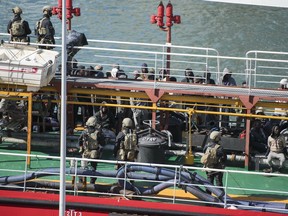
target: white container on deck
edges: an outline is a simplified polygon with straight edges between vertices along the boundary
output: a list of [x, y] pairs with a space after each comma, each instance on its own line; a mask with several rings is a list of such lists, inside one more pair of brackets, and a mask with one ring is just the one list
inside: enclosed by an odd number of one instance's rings
[[10, 44], [2, 44], [0, 47], [0, 83], [23, 85], [28, 86], [30, 90], [34, 90], [37, 91], [40, 87], [47, 86], [51, 80], [55, 75], [58, 63], [59, 52], [51, 50], [40, 49], [28, 45]]

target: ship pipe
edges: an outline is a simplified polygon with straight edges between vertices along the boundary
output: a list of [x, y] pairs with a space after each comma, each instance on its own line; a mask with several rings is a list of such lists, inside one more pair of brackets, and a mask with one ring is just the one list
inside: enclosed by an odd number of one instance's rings
[[[288, 209], [288, 204], [284, 203], [273, 203], [257, 201], [247, 201], [237, 200], [238, 204], [233, 204], [239, 209], [245, 210], [249, 210], [253, 209], [255, 211], [268, 212], [283, 213], [281, 214], [286, 213], [287, 215], [287, 210], [284, 209]], [[250, 207], [247, 207], [248, 206]], [[254, 207], [256, 208], [253, 208]], [[280, 210], [281, 209], [283, 210]]]
[[223, 202], [225, 197], [228, 202], [231, 198], [228, 196], [227, 195], [225, 196], [225, 194], [224, 190], [223, 190], [219, 188], [214, 187], [214, 185], [212, 184], [205, 178], [200, 175], [196, 174], [198, 175], [195, 175], [195, 179], [197, 182], [197, 183], [202, 185], [209, 191], [213, 193], [220, 199], [221, 199]]
[[[175, 171], [173, 170], [162, 168], [153, 167], [147, 166], [138, 166], [131, 165], [127, 167], [127, 169], [130, 173], [131, 171], [133, 172], [138, 171], [142, 172], [146, 172], [151, 173], [157, 175], [162, 175], [167, 176], [171, 178], [175, 178]], [[178, 180], [180, 176], [181, 178], [181, 179], [186, 181], [189, 182], [193, 181], [194, 180], [192, 176], [194, 176], [194, 175], [185, 171], [180, 171], [180, 175], [179, 176], [179, 172], [176, 173], [176, 177]], [[123, 173], [126, 170], [122, 170]]]
[[[162, 175], [170, 177], [170, 179], [174, 177], [175, 176], [170, 174], [172, 173], [166, 171], [166, 170], [159, 168], [152, 167], [140, 166], [127, 166], [127, 173], [131, 172], [135, 172], [136, 171], [152, 173], [158, 175]], [[125, 174], [126, 172], [124, 167], [121, 167], [118, 171], [117, 176], [115, 177], [119, 178], [118, 183], [124, 187], [124, 182], [125, 182], [123, 178], [125, 177]], [[130, 182], [126, 182], [125, 188], [126, 187], [128, 187], [128, 189], [133, 189], [134, 187]], [[174, 172], [173, 174], [175, 174]]]
[[[231, 154], [227, 154], [227, 160], [232, 161], [243, 161], [245, 160], [245, 156], [243, 155]], [[205, 153], [200, 152], [195, 153], [196, 156], [200, 156], [200, 157]]]
[[126, 173], [128, 178], [132, 180], [134, 180], [135, 178], [135, 180], [139, 179], [155, 181], [167, 181], [171, 179], [171, 177], [166, 176], [162, 175], [159, 175], [151, 173], [150, 174], [148, 173], [138, 173], [128, 172], [130, 173]]
[[[58, 189], [60, 188], [60, 184], [59, 182], [43, 181], [40, 182], [36, 181], [30, 181], [25, 183], [21, 182], [23, 183], [17, 183], [13, 184], [13, 187], [16, 188], [16, 187], [23, 188], [25, 185], [26, 189], [27, 187], [40, 188], [47, 188]], [[95, 191], [105, 193], [106, 191], [106, 193], [110, 191], [111, 187], [110, 185], [96, 184], [89, 184], [85, 185], [85, 190], [90, 191]], [[76, 183], [75, 185], [71, 183], [66, 183], [66, 190], [73, 190], [76, 188], [80, 189], [84, 187], [83, 183]]]
[[[59, 174], [60, 171], [59, 168], [52, 168], [43, 170], [24, 175], [16, 176], [6, 176], [0, 178], [0, 184], [7, 184], [15, 182], [20, 182], [42, 177], [54, 175]], [[150, 167], [140, 166], [129, 166], [128, 169], [130, 171], [142, 171], [155, 174], [155, 176], [151, 176], [151, 180], [156, 179], [163, 180], [168, 178], [166, 177], [174, 178], [175, 172], [171, 170], [167, 169], [163, 169]], [[206, 189], [210, 191], [218, 197], [223, 197], [223, 192], [215, 187], [207, 187], [212, 186], [211, 183], [204, 179], [194, 174], [189, 173], [185, 172], [181, 172], [180, 179], [186, 182], [190, 182], [196, 179], [196, 183], [206, 185]], [[100, 171], [102, 172], [97, 171], [81, 169], [77, 169], [77, 175], [97, 176], [114, 177], [123, 178], [125, 175], [125, 168], [120, 168], [116, 176], [116, 171]], [[126, 181], [126, 185], [125, 186], [128, 190], [132, 190], [138, 193], [143, 193], [144, 189], [140, 189], [136, 187], [129, 182]], [[66, 174], [75, 174], [75, 168], [71, 168], [66, 170]], [[162, 185], [152, 189], [155, 191], [161, 191]], [[143, 179], [143, 177], [147, 179], [147, 176], [140, 175], [134, 176], [136, 175], [132, 176]], [[119, 184], [124, 187], [124, 180], [119, 179]], [[177, 179], [179, 179], [179, 175], [177, 173]], [[165, 183], [163, 187], [164, 188], [166, 187]], [[194, 176], [194, 179], [191, 177]]]
[[[231, 154], [227, 154], [227, 160], [230, 161], [241, 161], [241, 162], [245, 161], [245, 156], [243, 155]], [[255, 163], [258, 163], [262, 165], [266, 165], [268, 164], [267, 159], [267, 157], [260, 158], [258, 159], [252, 156], [250, 160]], [[186, 151], [174, 151], [172, 154], [179, 155], [177, 154], [185, 155], [186, 153]], [[272, 161], [273, 165], [278, 166], [280, 165], [280, 163], [278, 159], [273, 159]], [[196, 152], [195, 155], [200, 157], [205, 153], [198, 152]], [[283, 167], [288, 168], [288, 162], [286, 162], [287, 160], [283, 163]], [[171, 154], [171, 153], [165, 151], [165, 154]]]
[[[185, 182], [181, 182], [179, 183], [175, 183], [178, 185], [183, 189], [184, 189], [198, 198], [198, 199], [203, 200], [209, 202], [214, 202], [216, 203], [220, 201], [215, 197], [207, 193], [206, 193], [199, 188], [194, 186], [189, 185], [185, 185]], [[159, 184], [150, 189], [144, 188], [138, 190], [142, 192], [143, 196], [144, 195], [156, 194], [165, 189], [170, 187], [174, 185], [174, 180], [172, 179], [164, 183]]]
[[[13, 176], [4, 176], [0, 177], [0, 184], [7, 184], [15, 182], [20, 182], [43, 177], [45, 176], [58, 175], [59, 175], [60, 171], [60, 169], [58, 168], [50, 168], [48, 169], [40, 170], [32, 173], [28, 173], [23, 175]], [[115, 177], [116, 175], [116, 171], [99, 171], [87, 170], [79, 168], [78, 170], [77, 168], [77, 175], [97, 176], [111, 177]], [[66, 169], [66, 174], [74, 175], [75, 173], [75, 169], [73, 168], [69, 168], [71, 169]]]
[[[179, 183], [175, 183], [177, 184], [183, 189], [184, 189], [195, 196], [199, 199], [204, 201], [217, 203], [220, 201], [217, 198], [203, 191], [199, 188], [198, 187], [189, 185], [190, 186], [185, 185], [185, 182], [181, 182]], [[157, 185], [152, 188], [148, 189], [146, 188], [142, 188], [142, 194], [145, 195], [156, 194], [165, 189], [170, 187], [174, 185], [174, 180], [169, 180], [168, 182], [162, 183]], [[140, 188], [139, 190], [141, 191]]]
[[[0, 184], [7, 184], [15, 182], [20, 182], [43, 177], [48, 176], [54, 175], [58, 175], [60, 171], [59, 168], [49, 168], [51, 169], [46, 169], [22, 175], [14, 176], [6, 176], [0, 177]], [[101, 171], [87, 170], [79, 168], [78, 170], [77, 168], [77, 175], [84, 175], [90, 177], [96, 176], [101, 177], [116, 177], [116, 175], [117, 171]], [[143, 174], [128, 173], [128, 177], [130, 178], [139, 179], [154, 180], [165, 181], [170, 179], [169, 177], [160, 175]], [[66, 170], [66, 174], [74, 175], [75, 173], [75, 168], [71, 168]]]
[[[176, 173], [172, 170], [160, 168], [141, 166], [128, 166], [127, 169], [128, 172], [135, 171], [141, 171], [169, 176], [173, 180], [170, 180], [174, 182], [175, 174]], [[162, 183], [153, 187], [152, 189], [143, 188], [139, 187], [135, 187], [132, 183], [126, 181], [125, 187], [129, 190], [137, 191], [138, 193], [147, 195], [148, 194], [153, 194], [157, 193], [162, 190], [174, 184], [168, 183]], [[196, 176], [197, 174], [195, 173], [193, 174], [181, 171], [181, 174], [177, 173], [177, 185], [180, 186], [187, 184], [187, 182], [192, 182], [196, 179], [191, 176]], [[217, 202], [213, 197], [203, 191], [200, 190], [193, 186], [193, 187], [189, 185], [190, 186], [186, 186], [194, 195], [203, 200]], [[125, 169], [121, 168], [117, 174], [118, 181], [121, 186], [124, 187], [124, 180], [122, 180], [125, 176]], [[214, 193], [219, 196], [223, 197], [223, 191], [217, 188], [213, 187], [206, 187], [206, 189]], [[206, 184], [212, 186], [212, 184], [211, 183], [207, 181]], [[223, 202], [223, 200], [220, 201]], [[202, 183], [204, 182], [203, 180]]]
[[[122, 167], [117, 174], [118, 181], [120, 186], [124, 187], [124, 182], [126, 183], [124, 188], [130, 190], [134, 191], [139, 194], [143, 195], [147, 195], [156, 194], [165, 189], [170, 187], [174, 185], [174, 177], [175, 173], [173, 172], [169, 172], [172, 170], [167, 170], [158, 168], [141, 166], [128, 166], [127, 173], [137, 171], [147, 172], [170, 176], [170, 180], [166, 182], [163, 183], [163, 182], [151, 188], [141, 187], [137, 187], [131, 183], [123, 180], [125, 176], [125, 169]], [[194, 186], [188, 185], [187, 186], [187, 182], [192, 182], [186, 177], [184, 176], [181, 178], [187, 180], [185, 181], [179, 182], [178, 177], [177, 180], [176, 185], [181, 187], [185, 187], [186, 190], [201, 200], [204, 200], [210, 202], [219, 202], [219, 200], [215, 197], [203, 191], [199, 188]]]
[[[186, 171], [180, 171], [180, 177], [178, 172], [176, 177], [178, 180], [179, 178], [187, 182], [191, 182], [196, 184], [200, 184], [206, 187], [207, 190], [214, 194], [219, 198], [223, 198], [224, 195], [222, 190], [213, 186], [209, 181], [199, 175], [195, 172], [192, 175], [190, 172]], [[163, 168], [159, 168], [144, 166], [134, 166], [132, 165], [127, 167], [128, 172], [129, 171], [140, 171], [145, 172], [162, 175], [168, 176], [172, 178], [175, 178], [175, 171], [173, 170]], [[122, 171], [120, 170], [119, 176], [124, 177], [125, 171], [123, 168]], [[118, 184], [123, 185], [123, 180], [120, 180]]]

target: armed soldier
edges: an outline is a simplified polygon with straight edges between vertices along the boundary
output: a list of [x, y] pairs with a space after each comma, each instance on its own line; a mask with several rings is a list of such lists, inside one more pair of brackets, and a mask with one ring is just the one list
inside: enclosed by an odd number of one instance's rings
[[[50, 6], [44, 6], [42, 10], [43, 12], [43, 18], [40, 19], [36, 24], [35, 34], [37, 37], [37, 43], [46, 44], [55, 44], [55, 38], [54, 40], [55, 30], [50, 19], [51, 15], [52, 17], [52, 7]], [[53, 49], [53, 47], [51, 46], [39, 46], [39, 48], [48, 49]]]
[[[105, 143], [105, 140], [101, 129], [96, 122], [96, 118], [93, 116], [88, 119], [86, 123], [86, 127], [83, 131], [78, 140], [78, 143], [80, 147], [79, 153], [83, 154], [82, 155], [82, 158], [93, 159], [99, 159], [101, 156], [102, 149]], [[86, 161], [81, 161], [81, 167], [87, 170], [88, 166], [88, 162]], [[97, 162], [92, 161], [94, 162], [90, 162], [91, 166], [95, 171], [97, 167]], [[94, 184], [96, 180], [96, 178], [91, 178], [90, 180], [90, 184]], [[83, 184], [86, 185], [86, 178], [83, 179]]]
[[11, 20], [10, 20], [7, 26], [7, 31], [11, 36], [11, 41], [18, 42], [30, 42], [30, 37], [27, 36], [32, 33], [28, 22], [21, 18], [22, 10], [20, 7], [17, 6], [12, 9], [14, 16], [15, 17]]
[[[221, 139], [221, 132], [217, 131], [212, 131], [209, 136], [210, 140], [206, 145], [205, 145], [203, 150], [204, 154], [201, 158], [201, 162], [203, 163], [205, 167], [215, 169], [224, 169], [227, 158], [226, 152], [225, 151], [223, 147], [220, 143]], [[216, 181], [216, 185], [220, 187], [223, 187], [223, 174], [225, 173], [218, 171], [212, 171], [208, 170], [210, 171], [206, 171], [207, 179], [211, 184], [214, 184], [214, 180]], [[208, 194], [209, 193], [211, 191], [207, 190]]]
[[[133, 121], [129, 118], [124, 118], [122, 122], [122, 131], [119, 132], [116, 138], [116, 141], [114, 149], [114, 158], [115, 156], [118, 160], [125, 161], [133, 161], [137, 158], [138, 138], [136, 133], [134, 129], [133, 131], [134, 126]], [[119, 167], [120, 166], [116, 167], [119, 168]]]

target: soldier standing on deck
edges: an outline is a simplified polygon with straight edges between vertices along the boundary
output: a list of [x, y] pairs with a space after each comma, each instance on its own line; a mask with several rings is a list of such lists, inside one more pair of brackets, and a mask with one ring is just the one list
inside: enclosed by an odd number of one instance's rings
[[[130, 161], [134, 162], [137, 157], [138, 139], [136, 132], [133, 130], [134, 126], [133, 121], [129, 118], [124, 118], [122, 122], [122, 129], [118, 134], [116, 138], [116, 142], [114, 148], [114, 157], [118, 159], [117, 160], [126, 161]], [[118, 169], [121, 166], [117, 166]]]
[[[105, 140], [101, 129], [96, 122], [96, 118], [93, 116], [88, 119], [86, 123], [86, 127], [83, 131], [78, 140], [78, 143], [80, 148], [79, 153], [83, 154], [82, 155], [82, 158], [93, 159], [99, 159], [101, 156], [102, 149], [105, 143]], [[81, 166], [84, 170], [88, 168], [88, 162], [86, 161], [81, 161]], [[97, 162], [92, 162], [90, 163], [93, 169], [96, 170], [97, 166]], [[91, 178], [90, 183], [90, 184], [94, 184], [96, 180], [96, 178]], [[86, 179], [84, 176], [83, 183], [85, 186], [86, 184]]]
[[[43, 12], [43, 17], [36, 23], [35, 34], [37, 37], [37, 43], [46, 44], [55, 44], [55, 38], [54, 40], [55, 30], [50, 19], [51, 15], [52, 17], [52, 7], [50, 6], [44, 6], [42, 10]], [[39, 48], [48, 49], [53, 49], [53, 47], [51, 46], [39, 46]]]
[[[204, 165], [205, 167], [215, 169], [224, 169], [227, 158], [227, 156], [223, 148], [220, 143], [221, 139], [221, 133], [218, 131], [212, 131], [209, 136], [210, 140], [205, 146], [203, 150], [204, 154], [201, 159], [201, 161]], [[223, 174], [225, 173], [218, 171], [210, 171], [210, 170], [206, 172], [207, 178], [208, 181], [212, 184], [214, 184], [214, 179], [216, 182], [216, 186], [223, 187]], [[205, 156], [207, 156], [207, 159], [205, 162]], [[222, 188], [219, 189], [223, 190]], [[206, 192], [210, 193], [209, 191]]]
[[14, 16], [15, 17], [11, 20], [10, 20], [7, 26], [7, 32], [10, 33], [11, 37], [11, 41], [18, 42], [30, 42], [30, 38], [27, 35], [31, 34], [31, 30], [28, 22], [21, 18], [22, 10], [20, 7], [17, 6], [12, 9]]

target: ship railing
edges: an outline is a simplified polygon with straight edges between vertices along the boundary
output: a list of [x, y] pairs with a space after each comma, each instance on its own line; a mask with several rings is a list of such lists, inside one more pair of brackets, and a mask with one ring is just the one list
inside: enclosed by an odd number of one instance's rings
[[[172, 59], [170, 62], [173, 67], [174, 63], [192, 64], [197, 68], [192, 67], [195, 74], [195, 76], [201, 76], [208, 68], [210, 72], [215, 75], [217, 82], [221, 77], [221, 70], [223, 70], [225, 66], [229, 67], [233, 72], [233, 76], [240, 77], [240, 81], [246, 81], [250, 84], [249, 80], [253, 80], [251, 83], [251, 87], [263, 87], [263, 84], [272, 84], [278, 86], [279, 80], [285, 77], [285, 71], [287, 68], [287, 62], [285, 58], [286, 53], [282, 52], [264, 51], [249, 51], [244, 58], [239, 57], [221, 56], [217, 50], [212, 48], [191, 47], [185, 46], [178, 46], [163, 44], [165, 45], [143, 43], [121, 42], [114, 41], [92, 40], [87, 40], [90, 42], [119, 44], [128, 46], [130, 48], [136, 46], [138, 46], [138, 51], [144, 51], [140, 47], [148, 50], [148, 46], [152, 51], [156, 50], [150, 48], [161, 47], [162, 52], [157, 54], [158, 56], [171, 55]], [[248, 73], [251, 71], [258, 69], [254, 67], [267, 69], [261, 73], [261, 71], [255, 74]], [[171, 75], [173, 75], [173, 71], [183, 73], [185, 69], [182, 69], [171, 67]], [[183, 54], [184, 53], [185, 55], [180, 55], [181, 60], [177, 61], [173, 57], [177, 58], [177, 54]], [[164, 52], [168, 45], [172, 51], [171, 53]], [[186, 55], [191, 59], [194, 59], [195, 61], [185, 61]], [[165, 58], [159, 58], [163, 60], [161, 64], [165, 66]], [[139, 58], [136, 60], [142, 60], [142, 62], [148, 59], [144, 58]], [[184, 78], [184, 76], [177, 75], [177, 78]], [[266, 56], [262, 55], [262, 58], [258, 58], [260, 53]], [[241, 64], [243, 69], [243, 70], [237, 67]], [[201, 58], [201, 61], [196, 61], [197, 58]], [[205, 51], [201, 53], [197, 53], [197, 51]], [[216, 64], [212, 64], [214, 58]], [[252, 53], [256, 53], [259, 55], [252, 55]], [[133, 51], [128, 48], [128, 52]], [[134, 67], [139, 69], [139, 65]], [[275, 81], [271, 81], [271, 78], [275, 79]], [[255, 80], [255, 76], [259, 78]], [[231, 61], [230, 66], [228, 61]], [[235, 70], [233, 65], [236, 65]], [[252, 69], [253, 63], [255, 65]], [[278, 72], [282, 70], [282, 73]], [[257, 61], [259, 65], [256, 64]], [[238, 85], [240, 85], [239, 81]]]
[[[199, 76], [207, 69], [218, 77], [219, 63], [216, 57], [216, 60], [208, 57], [208, 55], [219, 56], [218, 50], [211, 48], [179, 46], [168, 44], [155, 44], [131, 42], [96, 40], [88, 39], [89, 46], [76, 46], [73, 48], [81, 50], [81, 54], [75, 56], [79, 65], [83, 65], [87, 68], [100, 64], [104, 67], [104, 71], [109, 72], [117, 62], [120, 66], [130, 78], [133, 77], [133, 71], [136, 69], [141, 69], [142, 63], [147, 63], [149, 69], [155, 69], [155, 77], [163, 77], [163, 74], [159, 72], [163, 69], [167, 69], [166, 64], [167, 60], [167, 56], [175, 56], [169, 60], [170, 66], [170, 74], [176, 77], [180, 81], [185, 77], [184, 72], [187, 67], [191, 67], [193, 70], [195, 75]], [[4, 42], [9, 42], [9, 34], [0, 34], [8, 39]], [[61, 51], [61, 45], [54, 45], [56, 50]], [[30, 46], [38, 46], [39, 44], [31, 42]], [[175, 51], [167, 53], [167, 47]], [[194, 56], [187, 56], [186, 53], [190, 54], [194, 54]], [[60, 37], [54, 38], [59, 41]], [[172, 54], [176, 52], [176, 55]], [[73, 61], [69, 62], [73, 64]]]
[[[272, 83], [278, 87], [280, 87], [278, 82], [282, 79], [287, 77], [286, 75], [288, 68], [288, 59], [287, 61], [288, 52], [277, 52], [269, 51], [251, 50], [246, 53], [246, 57], [248, 58], [246, 62], [246, 78], [252, 87], [265, 87], [271, 83]], [[269, 61], [264, 61], [261, 59], [266, 59], [269, 58]], [[270, 72], [273, 71], [273, 73]]]
[[[285, 207], [288, 193], [285, 186], [282, 187], [287, 181], [288, 174], [266, 173], [226, 169], [213, 169], [203, 168], [202, 165], [195, 163], [195, 166], [177, 165], [119, 161], [98, 159], [100, 160], [85, 159], [77, 157], [66, 157], [66, 195], [82, 196], [80, 195], [90, 196], [121, 197], [125, 199], [138, 199], [150, 201], [173, 203], [210, 205], [225, 208], [235, 208], [262, 211], [267, 211], [288, 213], [288, 211]], [[47, 191], [57, 193], [59, 192], [59, 183], [60, 175], [59, 171], [60, 157], [56, 156], [10, 153], [1, 152], [0, 176], [0, 188], [7, 190], [38, 191], [40, 192]], [[97, 162], [97, 174], [92, 176], [97, 178], [95, 186], [88, 183], [91, 175], [84, 172], [77, 174], [80, 168], [81, 161], [92, 162]], [[206, 171], [224, 173], [223, 187], [211, 185], [205, 183]], [[221, 201], [210, 201], [203, 198], [207, 195], [205, 192], [208, 188], [221, 189], [229, 196], [223, 196]], [[87, 185], [80, 183], [76, 183], [78, 179], [86, 176], [87, 181]], [[190, 193], [188, 188], [199, 188], [199, 195]], [[116, 165], [120, 165], [123, 167], [122, 174], [117, 176]], [[32, 168], [27, 165], [27, 157], [31, 157], [34, 162]], [[194, 179], [196, 175], [202, 181], [187, 181], [188, 178]], [[269, 197], [269, 201], [275, 202], [275, 205], [270, 202], [258, 198], [261, 197]], [[161, 184], [166, 186], [158, 190], [154, 186], [160, 186]], [[142, 171], [137, 170], [137, 167], [143, 167]], [[134, 175], [130, 175], [134, 171], [139, 171]], [[113, 185], [119, 189], [112, 190]], [[252, 179], [248, 185], [247, 179]], [[151, 169], [156, 171], [154, 173], [150, 172]], [[73, 177], [75, 181], [73, 186], [72, 182]], [[165, 176], [165, 171], [170, 174]], [[274, 177], [272, 182], [269, 177]], [[132, 192], [130, 187], [133, 183]], [[45, 186], [44, 182], [49, 182]], [[142, 191], [136, 189], [142, 188]], [[50, 164], [49, 168], [46, 164]], [[146, 194], [142, 192], [146, 190]], [[149, 193], [149, 186], [151, 189]]]
[[155, 88], [157, 85], [157, 81], [164, 78], [163, 70], [167, 70], [166, 59], [168, 55], [172, 58], [169, 60], [170, 66], [169, 70], [170, 76], [176, 77], [178, 81], [182, 80], [185, 77], [184, 72], [187, 67], [192, 68], [195, 76], [202, 76], [206, 69], [209, 68], [209, 71], [216, 76], [218, 75], [219, 65], [216, 59], [208, 58], [207, 54], [217, 56], [218, 52], [214, 49], [197, 47], [186, 47], [186, 49], [180, 46], [175, 46], [171, 45], [168, 47], [173, 48], [174, 52], [168, 53], [165, 51], [166, 45], [158, 46], [155, 45], [141, 44], [141, 50], [139, 49], [140, 45], [139, 43], [135, 43], [124, 44], [128, 46], [123, 48], [123, 42], [121, 47], [106, 48], [100, 47], [82, 47], [81, 49], [94, 55], [96, 62], [88, 62], [84, 60], [78, 60], [78, 64], [88, 66], [100, 64], [106, 68], [106, 73], [111, 71], [115, 63], [118, 63], [121, 69], [125, 71], [129, 78], [133, 78], [133, 71], [137, 69], [141, 72], [141, 63], [148, 63], [148, 69], [152, 75], [151, 69], [154, 69], [153, 76], [154, 74]]
[[[121, 68], [132, 76], [132, 70], [136, 69], [140, 69], [143, 62], [147, 63], [149, 68], [155, 69], [155, 75], [160, 81], [163, 76], [161, 69], [166, 69], [167, 56], [170, 55], [170, 76], [176, 77], [178, 82], [184, 78], [184, 72], [187, 67], [193, 69], [195, 78], [201, 78], [205, 80], [204, 73], [208, 70], [212, 74], [212, 78], [219, 84], [222, 77], [222, 71], [226, 66], [232, 71], [233, 75], [237, 82], [238, 86], [241, 86], [241, 82], [245, 81], [248, 87], [259, 88], [277, 88], [281, 79], [286, 76], [287, 62], [285, 58], [286, 53], [263, 51], [257, 51], [258, 55], [251, 55], [254, 51], [248, 51], [245, 57], [221, 56], [217, 49], [209, 48], [168, 45], [142, 43], [124, 42], [96, 40], [88, 40], [90, 44], [86, 47], [78, 48], [85, 50], [91, 49], [100, 54], [94, 54], [96, 58], [96, 62], [112, 69], [113, 65], [118, 62]], [[165, 50], [168, 46], [172, 49], [170, 53]], [[266, 53], [261, 58], [259, 57], [259, 53]], [[97, 48], [92, 47], [92, 43], [96, 43]], [[257, 74], [251, 73], [257, 69]], [[108, 53], [105, 55], [102, 54], [103, 51]], [[84, 60], [81, 64], [87, 64]], [[106, 63], [107, 58], [110, 63]], [[93, 62], [89, 62], [88, 64], [93, 64]], [[159, 80], [154, 79], [155, 82]]]
[[[211, 74], [213, 79], [219, 84], [222, 76], [222, 72], [225, 67], [229, 68], [232, 72], [233, 76], [236, 80], [238, 87], [244, 80], [249, 88], [279, 88], [279, 80], [286, 77], [286, 71], [288, 67], [286, 57], [288, 53], [283, 52], [263, 51], [248, 51], [244, 57], [223, 56], [216, 49], [199, 47], [180, 46], [169, 44], [156, 44], [129, 42], [114, 41], [96, 40], [88, 39], [89, 45], [82, 47], [73, 47], [80, 50], [74, 57], [77, 61], [78, 65], [83, 65], [88, 69], [99, 64], [104, 67], [104, 72], [110, 72], [114, 65], [118, 63], [120, 67], [128, 76], [128, 78], [133, 78], [133, 70], [141, 70], [142, 63], [147, 63], [149, 70], [154, 69], [154, 74], [155, 88], [158, 82], [163, 76], [162, 70], [167, 68], [169, 62], [170, 76], [175, 76], [179, 83], [185, 77], [184, 72], [186, 68], [192, 68], [194, 73], [195, 78], [207, 79], [203, 75], [208, 69]], [[61, 46], [56, 43], [55, 49], [60, 51]], [[31, 46], [37, 46], [40, 44], [34, 43], [30, 43]], [[166, 51], [169, 46], [170, 52]], [[58, 41], [62, 38], [56, 38]]]

